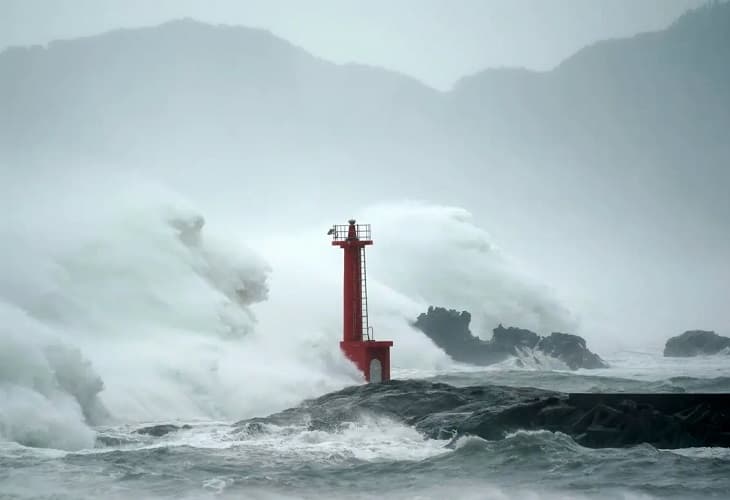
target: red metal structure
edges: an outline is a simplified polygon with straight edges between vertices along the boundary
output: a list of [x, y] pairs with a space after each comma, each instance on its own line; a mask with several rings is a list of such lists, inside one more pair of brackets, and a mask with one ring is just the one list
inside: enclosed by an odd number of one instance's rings
[[343, 300], [343, 340], [339, 343], [343, 352], [361, 371], [369, 383], [390, 380], [390, 347], [394, 345], [392, 341], [377, 341], [373, 339], [372, 330], [368, 320], [367, 277], [366, 270], [365, 247], [372, 244], [370, 224], [356, 224], [356, 220], [350, 220], [348, 225], [334, 225], [329, 233], [333, 236], [332, 245], [341, 247], [344, 251]]

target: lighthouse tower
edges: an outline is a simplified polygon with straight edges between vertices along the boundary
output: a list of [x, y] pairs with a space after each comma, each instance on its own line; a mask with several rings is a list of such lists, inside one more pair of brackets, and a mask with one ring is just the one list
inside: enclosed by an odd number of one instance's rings
[[368, 320], [367, 276], [366, 271], [365, 247], [373, 243], [369, 224], [356, 224], [356, 220], [350, 220], [348, 225], [334, 225], [329, 233], [333, 236], [332, 245], [341, 247], [344, 251], [343, 300], [343, 338], [340, 345], [343, 352], [362, 372], [368, 382], [378, 382], [390, 380], [390, 347], [394, 345], [392, 341], [376, 341], [373, 337], [373, 331]]

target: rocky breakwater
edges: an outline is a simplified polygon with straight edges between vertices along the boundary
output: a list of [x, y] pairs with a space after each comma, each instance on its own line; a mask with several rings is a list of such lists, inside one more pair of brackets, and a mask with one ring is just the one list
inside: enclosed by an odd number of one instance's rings
[[695, 446], [730, 446], [730, 394], [609, 394], [591, 393], [569, 394], [530, 388], [490, 386], [455, 387], [445, 384], [414, 380], [394, 380], [385, 383], [354, 386], [307, 401], [296, 407], [265, 417], [241, 421], [234, 425], [243, 433], [263, 432], [268, 424], [281, 426], [306, 425], [312, 430], [334, 431], [366, 416], [388, 417], [412, 426], [429, 438], [447, 439], [470, 435], [498, 441], [516, 430], [547, 430], [566, 434], [585, 447], [619, 447], [647, 443], [659, 448], [679, 448]]
[[529, 330], [513, 327], [504, 328], [501, 324], [494, 329], [491, 340], [486, 341], [474, 336], [470, 330], [471, 314], [466, 311], [449, 310], [441, 307], [429, 307], [428, 311], [420, 315], [413, 324], [430, 338], [454, 360], [460, 362], [479, 365], [488, 365], [503, 361], [512, 356], [526, 356], [533, 352], [541, 353], [561, 361], [571, 369], [588, 368], [604, 368], [608, 366], [599, 356], [588, 349], [585, 340], [579, 336], [565, 333], [555, 332], [545, 338]]

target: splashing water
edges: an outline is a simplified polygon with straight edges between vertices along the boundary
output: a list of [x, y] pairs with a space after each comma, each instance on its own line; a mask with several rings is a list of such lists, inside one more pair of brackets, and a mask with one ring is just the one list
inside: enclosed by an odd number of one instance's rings
[[[361, 381], [360, 375], [339, 353], [337, 344], [340, 334], [340, 255], [330, 247], [321, 230], [333, 221], [275, 233], [246, 235], [245, 227], [215, 227], [185, 199], [161, 187], [122, 175], [90, 179], [86, 175], [51, 184], [21, 182], [6, 187], [12, 206], [0, 230], [4, 244], [0, 252], [0, 390], [5, 403], [0, 409], [0, 436], [29, 445], [75, 449], [94, 446], [93, 426], [99, 423], [206, 418], [236, 419], [278, 410], [306, 398]], [[375, 227], [377, 250], [369, 257], [372, 319], [378, 337], [396, 341], [393, 359], [396, 368], [440, 369], [454, 364], [409, 323], [431, 303], [471, 309], [485, 326], [500, 318], [540, 330], [570, 324], [572, 318], [544, 291], [520, 275], [463, 210], [417, 203], [395, 203], [366, 208], [361, 216]]]

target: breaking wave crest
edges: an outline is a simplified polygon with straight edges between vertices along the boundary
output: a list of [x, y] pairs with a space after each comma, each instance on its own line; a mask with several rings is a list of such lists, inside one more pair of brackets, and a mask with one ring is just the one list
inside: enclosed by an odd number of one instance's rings
[[[221, 244], [203, 233], [204, 219], [167, 193], [147, 191], [85, 192], [73, 191], [73, 197], [58, 193], [37, 203], [46, 193], [27, 192], [2, 230], [2, 241], [11, 242], [0, 250], [3, 271], [0, 280], [0, 389], [4, 402], [0, 409], [0, 434], [9, 439], [36, 446], [75, 448], [93, 446], [93, 432], [87, 427], [114, 416], [138, 418], [159, 417], [166, 406], [185, 415], [185, 408], [171, 403], [171, 399], [191, 399], [189, 407], [219, 404], [205, 401], [209, 387], [218, 386], [216, 356], [205, 355], [251, 333], [256, 321], [249, 306], [266, 298], [268, 268], [249, 251]], [[105, 384], [113, 384], [113, 390], [102, 395]]]
[[26, 445], [73, 449], [93, 446], [94, 435], [85, 422], [94, 422], [108, 415], [98, 396], [103, 387], [102, 380], [78, 349], [63, 344], [56, 340], [35, 320], [2, 304], [0, 311], [0, 319], [3, 325], [0, 331], [0, 399], [3, 403], [0, 407], [0, 436]]

